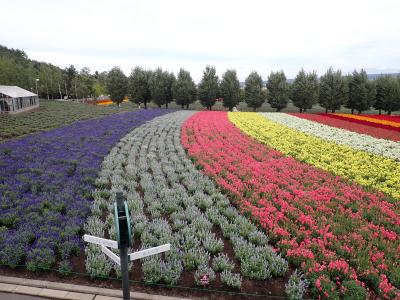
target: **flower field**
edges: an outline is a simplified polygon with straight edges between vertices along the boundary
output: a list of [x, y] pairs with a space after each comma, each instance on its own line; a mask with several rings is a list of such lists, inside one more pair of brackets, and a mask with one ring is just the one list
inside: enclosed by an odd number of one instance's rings
[[[400, 124], [396, 116], [361, 116], [355, 118], [334, 114], [241, 113], [180, 111], [154, 109], [121, 113], [90, 120], [79, 121], [66, 126], [0, 143], [0, 264], [12, 267], [23, 264], [30, 272], [56, 267], [65, 272], [74, 267], [77, 259], [92, 279], [120, 276], [120, 269], [105, 256], [97, 245], [82, 243], [83, 233], [116, 240], [112, 206], [117, 192], [124, 192], [132, 222], [133, 241], [130, 252], [167, 243], [172, 244], [169, 252], [144, 258], [131, 263], [131, 280], [173, 287], [200, 288], [199, 298], [219, 297], [204, 291], [217, 290], [227, 292], [281, 296], [329, 299], [400, 299], [400, 137], [393, 124]], [[176, 296], [191, 296], [189, 292]]]
[[[213, 178], [218, 185], [240, 209], [242, 213], [259, 223], [279, 250], [289, 261], [303, 270], [312, 281], [314, 294], [335, 299], [341, 297], [357, 297], [353, 293], [365, 296], [365, 289], [387, 298], [399, 296], [399, 256], [399, 205], [397, 200], [386, 196], [378, 191], [367, 189], [358, 184], [324, 171], [320, 164], [311, 165], [307, 156], [299, 157], [299, 148], [309, 143], [323, 144], [322, 140], [306, 135], [269, 120], [259, 114], [251, 113], [229, 113], [229, 120], [226, 113], [214, 113], [199, 113], [188, 120], [182, 130], [182, 142], [189, 154], [202, 169], [204, 173]], [[365, 155], [373, 159], [382, 159], [382, 162], [389, 161], [380, 157], [346, 148], [341, 148], [343, 153], [339, 154], [339, 145], [332, 143], [324, 147], [324, 156], [334, 163], [333, 159], [326, 156], [332, 148], [335, 159], [340, 158], [346, 155]], [[397, 162], [390, 160], [391, 168], [399, 167]], [[399, 173], [393, 173], [387, 178], [398, 176]], [[313, 155], [312, 147], [307, 151]], [[251, 139], [244, 132], [255, 138]], [[335, 165], [339, 168], [343, 163]]]

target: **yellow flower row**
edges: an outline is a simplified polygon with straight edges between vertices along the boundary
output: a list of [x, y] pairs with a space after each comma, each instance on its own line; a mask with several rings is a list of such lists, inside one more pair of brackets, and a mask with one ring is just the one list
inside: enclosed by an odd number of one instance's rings
[[395, 198], [400, 198], [400, 163], [393, 160], [369, 153], [363, 151], [355, 150], [347, 146], [340, 145], [323, 140], [269, 120], [256, 113], [240, 113], [229, 113], [229, 119], [240, 129], [247, 134], [265, 144], [283, 153], [321, 169], [325, 170], [354, 181], [362, 185], [375, 188]]
[[376, 118], [359, 115], [345, 114], [339, 113], [334, 114], [336, 115], [352, 119], [366, 121], [378, 124], [386, 125], [394, 127], [400, 127], [400, 123], [387, 120], [379, 119]]

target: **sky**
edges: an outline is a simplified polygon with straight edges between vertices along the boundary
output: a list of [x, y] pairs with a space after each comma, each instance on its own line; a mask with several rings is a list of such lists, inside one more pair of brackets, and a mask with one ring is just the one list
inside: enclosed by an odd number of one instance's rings
[[244, 81], [251, 71], [257, 71], [265, 80], [271, 71], [283, 70], [288, 78], [293, 78], [302, 67], [307, 71], [316, 71], [320, 76], [331, 66], [346, 73], [363, 68], [370, 73], [400, 72], [400, 0], [330, 0], [277, 0], [273, 1], [265, 0], [203, 0], [199, 1], [185, 0], [67, 0], [0, 0], [0, 44], [25, 51], [31, 59], [48, 62], [63, 68], [73, 64], [79, 69], [87, 66], [93, 71], [106, 71], [115, 66], [120, 66], [127, 76], [136, 65], [153, 69], [159, 67], [175, 73], [181, 68], [188, 70], [196, 81], [200, 80], [206, 64], [215, 66], [219, 75], [228, 69], [235, 69], [240, 80]]

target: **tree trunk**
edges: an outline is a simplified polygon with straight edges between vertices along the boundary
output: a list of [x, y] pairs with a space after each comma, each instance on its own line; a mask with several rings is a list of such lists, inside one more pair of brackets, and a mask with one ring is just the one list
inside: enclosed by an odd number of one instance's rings
[[328, 108], [325, 108], [325, 113], [328, 113]]
[[301, 114], [302, 112], [302, 108], [300, 106], [299, 111]]
[[276, 112], [280, 112], [281, 110], [281, 108], [277, 108], [276, 111]]
[[388, 110], [387, 115], [391, 115], [391, 110]]
[[186, 104], [186, 110], [190, 109], [189, 108], [189, 104]]
[[379, 109], [379, 115], [381, 115], [381, 109]]
[[354, 108], [351, 109], [351, 114], [354, 114]]
[[362, 112], [363, 111], [358, 110], [358, 111], [359, 116]]
[[166, 102], [166, 103], [165, 106], [166, 104], [166, 109], [168, 109], [168, 102]]
[[181, 109], [184, 109], [184, 104], [182, 102], [181, 106]]
[[144, 108], [147, 109], [147, 101], [144, 101]]
[[335, 113], [335, 109], [333, 109], [332, 108], [331, 113]]
[[304, 108], [303, 111], [303, 113], [306, 113], [306, 108]]

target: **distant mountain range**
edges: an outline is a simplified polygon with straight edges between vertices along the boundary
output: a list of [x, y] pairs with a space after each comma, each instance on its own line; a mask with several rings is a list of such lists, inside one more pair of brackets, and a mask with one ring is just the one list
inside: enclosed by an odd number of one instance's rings
[[[400, 77], [400, 73], [377, 73], [375, 74], [367, 74], [369, 80], [373, 80], [379, 77], [387, 75], [394, 77]], [[244, 88], [245, 84], [245, 82], [240, 82], [240, 87], [243, 88]], [[292, 83], [294, 80], [292, 77], [291, 79], [287, 79], [288, 84], [289, 83]], [[267, 81], [263, 81], [263, 85], [264, 87]]]

